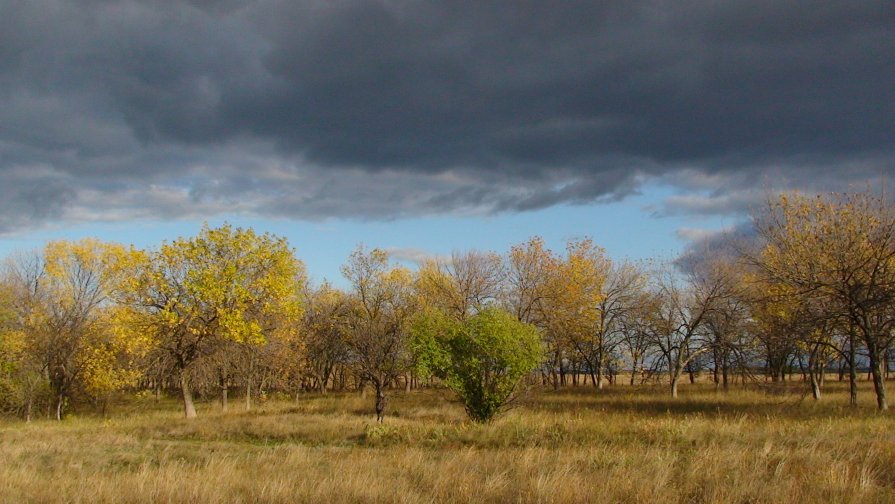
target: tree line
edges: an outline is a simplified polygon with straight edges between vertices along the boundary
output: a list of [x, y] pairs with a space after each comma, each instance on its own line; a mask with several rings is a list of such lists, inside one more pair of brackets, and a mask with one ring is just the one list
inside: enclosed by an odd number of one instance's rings
[[392, 262], [385, 251], [358, 246], [341, 268], [349, 288], [310, 284], [303, 264], [284, 238], [226, 225], [147, 250], [90, 239], [52, 242], [39, 252], [9, 256], [0, 279], [0, 408], [9, 415], [62, 418], [74, 402], [90, 402], [102, 409], [119, 390], [159, 395], [177, 390], [186, 418], [196, 417], [194, 396], [215, 397], [226, 410], [234, 390], [241, 393], [247, 410], [264, 395], [372, 389], [376, 418], [383, 420], [391, 389], [439, 385], [452, 389], [474, 421], [487, 421], [506, 406], [526, 384], [591, 386], [598, 390], [621, 379], [629, 383], [662, 382], [676, 398], [680, 384], [704, 373], [718, 386], [791, 380], [795, 369], [818, 400], [831, 370], [850, 383], [850, 402], [856, 404], [858, 374], [870, 374], [879, 409], [887, 410], [886, 385], [895, 338], [895, 206], [881, 194], [859, 193], [812, 195], [789, 193], [771, 199], [754, 217], [750, 238], [705, 245], [690, 260], [673, 265], [613, 260], [590, 239], [572, 240], [558, 253], [536, 236], [502, 254], [477, 251], [454, 252], [449, 259], [431, 259], [413, 270]]

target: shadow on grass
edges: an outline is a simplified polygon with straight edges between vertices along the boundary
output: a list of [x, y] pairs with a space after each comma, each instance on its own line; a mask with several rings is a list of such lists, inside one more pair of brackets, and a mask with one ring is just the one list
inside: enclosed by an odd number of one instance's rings
[[847, 385], [838, 383], [829, 384], [821, 400], [813, 401], [806, 384], [797, 383], [777, 384], [760, 384], [732, 387], [727, 391], [708, 384], [682, 384], [678, 398], [672, 398], [668, 385], [612, 386], [599, 390], [592, 387], [577, 386], [557, 390], [537, 389], [529, 392], [519, 405], [529, 410], [560, 413], [571, 411], [583, 411], [630, 414], [651, 416], [674, 415], [701, 415], [723, 417], [784, 414], [801, 418], [808, 418], [850, 415], [864, 416], [876, 412], [868, 403], [873, 393], [864, 383], [860, 395], [866, 400], [856, 408], [849, 407], [847, 400]]

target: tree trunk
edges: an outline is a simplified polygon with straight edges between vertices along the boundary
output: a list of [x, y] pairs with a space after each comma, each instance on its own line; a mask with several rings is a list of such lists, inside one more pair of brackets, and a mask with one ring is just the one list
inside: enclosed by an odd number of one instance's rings
[[819, 400], [821, 396], [820, 384], [818, 380], [816, 372], [812, 369], [809, 369], [810, 381], [813, 399], [815, 400]]
[[332, 366], [327, 366], [322, 373], [322, 377], [320, 385], [320, 392], [323, 396], [327, 393], [327, 389], [329, 385], [330, 379], [333, 374], [333, 370]]
[[881, 350], [876, 349], [870, 350], [869, 348], [871, 374], [877, 398], [878, 410], [883, 411], [889, 410], [887, 402], [883, 367], [884, 361]]
[[188, 379], [185, 373], [181, 370], [181, 388], [184, 407], [184, 412], [185, 418], [190, 419], [196, 418], [197, 414], [195, 408], [191, 391], [189, 387]]
[[250, 412], [252, 404], [251, 402], [252, 384], [252, 378], [250, 374], [246, 379], [245, 396], [245, 410]]
[[552, 366], [550, 366], [550, 378], [553, 382], [553, 390], [559, 390], [559, 376], [556, 372], [556, 358], [554, 357]]
[[674, 381], [676, 374], [677, 376], [678, 370], [675, 365], [678, 361], [674, 360], [669, 352], [666, 358], [668, 364], [668, 368], [669, 382], [670, 383]]
[[680, 375], [679, 373], [675, 373], [671, 381], [671, 392], [672, 398], [677, 398], [678, 396], [678, 386]]
[[56, 399], [55, 418], [57, 421], [61, 421], [63, 416], [63, 412], [65, 395], [61, 392], [56, 395]]
[[250, 348], [249, 359], [249, 363], [246, 377], [245, 398], [245, 410], [250, 411], [252, 405], [251, 398], [254, 375], [255, 363], [255, 350]]
[[857, 407], [857, 370], [856, 361], [855, 338], [853, 331], [850, 331], [849, 340], [848, 366], [849, 368], [849, 404], [853, 407]]
[[383, 386], [379, 381], [374, 382], [375, 388], [375, 393], [376, 397], [375, 408], [378, 422], [381, 423], [384, 421], [384, 412], [386, 405], [386, 398], [384, 393]]
[[221, 395], [221, 405], [222, 411], [226, 412], [228, 409], [228, 389], [229, 389], [227, 381], [224, 377], [220, 379]]
[[[819, 363], [821, 359], [819, 358], [820, 348], [815, 346], [810, 353], [809, 352], [807, 370], [813, 399], [816, 401], [820, 399], [821, 395], [819, 376], [819, 369], [822, 370], [822, 367]], [[800, 367], [802, 363], [800, 358]], [[803, 369], [803, 375], [806, 370]]]

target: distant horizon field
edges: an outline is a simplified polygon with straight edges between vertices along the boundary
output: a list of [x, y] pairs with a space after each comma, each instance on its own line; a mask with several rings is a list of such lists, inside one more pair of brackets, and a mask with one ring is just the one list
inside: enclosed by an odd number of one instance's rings
[[376, 424], [371, 396], [353, 392], [303, 394], [296, 399], [270, 399], [245, 412], [236, 397], [225, 413], [213, 398], [198, 403], [199, 419], [185, 420], [175, 395], [156, 401], [152, 397], [121, 396], [111, 406], [106, 417], [83, 407], [62, 422], [0, 419], [0, 502], [492, 502], [848, 502], [895, 502], [895, 418], [891, 412], [877, 412], [871, 384], [861, 380], [858, 407], [848, 407], [847, 382], [828, 381], [821, 401], [814, 401], [799, 380], [771, 386], [733, 385], [725, 392], [708, 383], [682, 384], [678, 400], [670, 397], [667, 385], [613, 385], [599, 391], [589, 385], [530, 389], [511, 409], [489, 424], [472, 424], [448, 391], [435, 388], [393, 393], [384, 424]]

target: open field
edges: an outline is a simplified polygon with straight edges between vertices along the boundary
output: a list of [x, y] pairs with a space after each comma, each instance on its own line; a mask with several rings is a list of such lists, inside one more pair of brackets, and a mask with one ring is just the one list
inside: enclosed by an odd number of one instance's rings
[[781, 393], [734, 388], [726, 394], [709, 385], [683, 386], [680, 399], [671, 400], [665, 387], [615, 387], [598, 393], [589, 387], [533, 391], [513, 410], [487, 426], [468, 423], [460, 406], [444, 400], [445, 392], [426, 390], [394, 396], [385, 425], [374, 425], [370, 399], [352, 393], [302, 397], [299, 401], [268, 401], [252, 412], [220, 412], [214, 403], [200, 404], [198, 420], [182, 420], [178, 402], [132, 399], [115, 405], [108, 420], [82, 413], [61, 422], [0, 422], [0, 502], [455, 502], [895, 502], [895, 416], [875, 411], [869, 384], [862, 382], [859, 409], [849, 409], [843, 384], [829, 382], [826, 396], [817, 404], [797, 391]]

